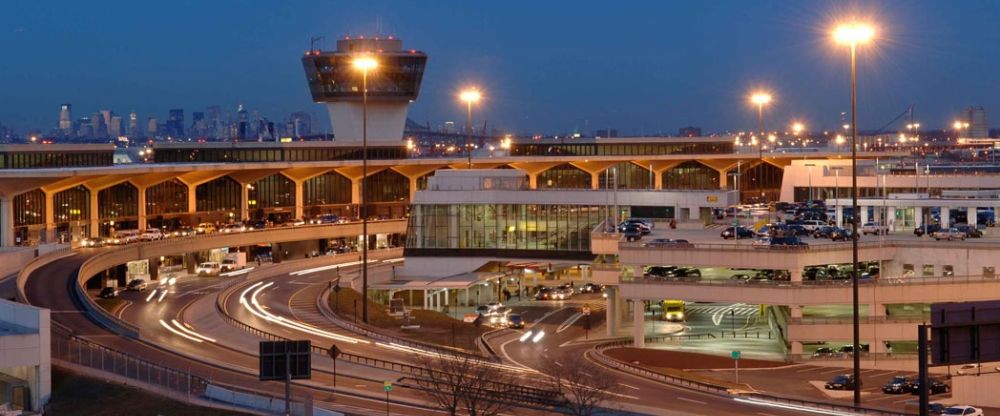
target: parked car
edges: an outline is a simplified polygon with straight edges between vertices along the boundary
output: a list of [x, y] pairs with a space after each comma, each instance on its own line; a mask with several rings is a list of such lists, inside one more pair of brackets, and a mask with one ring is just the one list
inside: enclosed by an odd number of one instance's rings
[[842, 228], [834, 228], [830, 233], [829, 238], [833, 241], [846, 241], [850, 240], [850, 237], [852, 233], [850, 230]]
[[653, 221], [648, 219], [640, 218], [629, 218], [625, 220], [625, 221], [629, 223], [639, 223], [644, 225], [648, 228], [651, 229], [655, 228], [655, 225]]
[[866, 222], [861, 228], [861, 233], [864, 235], [870, 235], [868, 234], [877, 235], [883, 235], [887, 234], [889, 230], [887, 226], [878, 223], [872, 222]]
[[196, 228], [195, 226], [195, 231], [199, 234], [204, 234], [213, 233], [217, 231], [217, 229], [214, 224], [210, 223], [200, 223]]
[[540, 287], [537, 291], [535, 295], [535, 300], [548, 300], [552, 299], [553, 289], [545, 287]]
[[822, 226], [813, 231], [812, 237], [817, 238], [831, 238], [831, 233], [837, 228], [832, 226]]
[[643, 232], [642, 226], [636, 225], [630, 225], [621, 230], [627, 242], [636, 241], [642, 238]]
[[624, 221], [618, 225], [621, 232], [625, 232], [627, 228], [636, 227], [640, 230], [641, 234], [645, 235], [651, 233], [652, 228], [650, 226], [643, 222], [635, 220], [631, 220], [627, 221]]
[[687, 240], [681, 239], [676, 239], [658, 238], [654, 239], [648, 243], [643, 244], [644, 247], [657, 247], [680, 248], [692, 248], [695, 246]]
[[939, 241], [942, 240], [965, 240], [966, 236], [966, 233], [961, 231], [956, 228], [952, 227], [953, 228], [943, 229], [935, 232], [931, 234], [932, 238]]
[[652, 266], [646, 269], [645, 274], [650, 276], [661, 277], [667, 277], [672, 276], [673, 272], [678, 266]]
[[230, 224], [226, 224], [218, 231], [224, 233], [231, 233], [242, 232], [246, 231], [246, 226], [242, 224], [238, 223], [232, 223]]
[[835, 357], [840, 355], [831, 348], [827, 347], [818, 347], [811, 356], [814, 358]]
[[109, 299], [118, 297], [119, 292], [116, 288], [112, 287], [104, 287], [99, 293], [99, 297], [105, 299]]
[[130, 281], [126, 286], [127, 290], [132, 291], [145, 291], [147, 287], [147, 283], [144, 279], [138, 278]]
[[678, 267], [672, 271], [672, 277], [683, 278], [701, 278], [701, 273], [699, 269], [691, 267]]
[[941, 226], [937, 224], [929, 224], [931, 225], [926, 225], [914, 228], [914, 235], [921, 236], [925, 235], [925, 233], [929, 235], [933, 233], [941, 230]]
[[965, 233], [967, 238], [979, 238], [983, 237], [983, 232], [976, 227], [969, 224], [955, 224], [953, 227]]
[[196, 235], [197, 233], [196, 229], [191, 227], [184, 226], [176, 229], [167, 234], [171, 237], [183, 237]]
[[310, 220], [310, 224], [333, 224], [337, 223], [340, 219], [338, 215], [328, 214], [326, 215], [321, 215], [314, 218]]
[[914, 386], [914, 380], [911, 376], [895, 376], [888, 382], [882, 386], [882, 391], [887, 394], [901, 394], [910, 392]]
[[603, 289], [602, 285], [594, 283], [587, 283], [583, 285], [579, 288], [580, 293], [600, 293]]
[[151, 228], [142, 231], [137, 240], [146, 242], [158, 240], [163, 239], [165, 236], [161, 229], [155, 228]]
[[216, 262], [204, 262], [197, 265], [195, 269], [195, 274], [199, 276], [215, 276], [219, 275], [221, 271], [221, 267], [220, 263]]
[[807, 243], [803, 242], [796, 237], [793, 236], [789, 237], [772, 237], [759, 240], [754, 242], [753, 245], [756, 248], [768, 248], [781, 249], [786, 248], [790, 249], [799, 248], [804, 248], [809, 247]]
[[747, 239], [753, 238], [755, 235], [754, 231], [747, 227], [739, 226], [733, 227], [731, 226], [724, 229], [719, 235], [724, 239], [736, 239], [734, 238], [742, 239], [746, 238]]
[[856, 383], [853, 375], [845, 374], [836, 376], [825, 384], [825, 389], [832, 390], [854, 390]]
[[941, 415], [951, 416], [955, 415], [970, 416], [983, 416], [984, 412], [980, 409], [971, 406], [963, 405], [957, 405], [955, 406], [951, 406], [946, 408], [942, 411]]
[[[930, 395], [937, 394], [946, 393], [950, 391], [950, 386], [939, 380], [934, 378], [930, 378], [928, 383], [929, 389], [928, 391]], [[911, 386], [910, 391], [913, 394], [919, 394], [920, 390], [920, 384], [919, 379], [914, 379]]]
[[826, 225], [826, 222], [816, 219], [805, 219], [800, 225], [810, 232], [812, 232]]

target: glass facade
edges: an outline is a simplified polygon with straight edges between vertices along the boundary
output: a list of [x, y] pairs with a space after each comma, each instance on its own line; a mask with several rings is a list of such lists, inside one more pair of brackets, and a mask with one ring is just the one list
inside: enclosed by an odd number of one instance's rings
[[666, 170], [662, 174], [663, 189], [719, 189], [720, 185], [720, 176], [718, 171], [695, 161], [687, 161], [671, 169]]
[[44, 152], [0, 152], [0, 169], [18, 169], [41, 168], [74, 167], [109, 166], [113, 165], [114, 159], [114, 150], [110, 149], [106, 151]]
[[138, 191], [136, 187], [128, 182], [124, 182], [117, 185], [98, 191], [98, 218], [102, 220], [109, 219], [116, 219], [128, 217], [137, 217], [138, 213]]
[[53, 195], [53, 205], [55, 221], [58, 223], [82, 221], [88, 221], [90, 214], [90, 191], [82, 185], [59, 192]]
[[682, 143], [583, 143], [578, 140], [569, 142], [535, 143], [514, 143], [511, 148], [511, 156], [542, 156], [565, 155], [590, 156], [655, 155], [682, 154], [724, 154], [733, 153], [733, 141], [692, 142]]
[[236, 181], [228, 176], [224, 176], [201, 185], [198, 185], [196, 189], [196, 208], [198, 212], [232, 212], [239, 213], [241, 209], [241, 185]]
[[599, 187], [602, 189], [614, 189], [617, 175], [617, 189], [652, 189], [653, 186], [652, 177], [649, 169], [641, 167], [631, 162], [622, 162], [610, 167], [600, 173], [599, 180]]
[[601, 222], [610, 217], [609, 207], [602, 206], [516, 204], [450, 204], [412, 205], [408, 224], [406, 249], [482, 249], [590, 252], [590, 232]]
[[249, 190], [248, 195], [248, 206], [250, 210], [290, 207], [295, 207], [295, 185], [292, 180], [280, 174], [274, 174], [256, 181]]
[[409, 179], [403, 175], [390, 169], [385, 169], [369, 176], [363, 181], [367, 191], [365, 197], [367, 203], [395, 202], [406, 201], [409, 199]]
[[338, 173], [334, 172], [329, 172], [324, 174], [310, 179], [304, 182], [303, 196], [304, 200], [304, 206], [317, 206], [343, 204], [350, 204], [352, 195], [351, 180]]
[[40, 189], [36, 189], [22, 194], [16, 195], [13, 200], [14, 225], [17, 227], [31, 225], [44, 224], [45, 206], [45, 193]]
[[[254, 147], [240, 148], [236, 147], [218, 148], [200, 146], [182, 147], [172, 146], [155, 148], [154, 158], [157, 163], [224, 163], [298, 161], [326, 161], [363, 160], [363, 151], [361, 147], [330, 147], [328, 143], [314, 147], [281, 147], [271, 146], [258, 148]], [[383, 160], [406, 159], [408, 155], [403, 145], [390, 147], [379, 147], [369, 146], [368, 151], [368, 159], [373, 160]]]
[[[362, 73], [351, 66], [356, 55], [345, 53], [335, 54], [305, 55], [302, 61], [312, 97], [314, 102], [343, 101], [360, 101], [362, 97]], [[371, 71], [368, 75], [368, 99], [378, 101], [402, 101], [413, 100], [417, 98], [427, 58], [422, 52], [411, 51], [407, 53], [380, 53], [376, 54], [379, 63], [377, 71]]]
[[744, 171], [741, 176], [740, 181], [741, 200], [746, 201], [759, 201], [762, 197], [764, 201], [775, 201], [779, 199], [780, 195], [781, 182], [783, 177], [783, 169], [777, 167], [769, 163], [764, 162]]
[[591, 188], [591, 174], [569, 164], [561, 164], [538, 174], [537, 181], [537, 189], [551, 188], [560, 189], [587, 189]]
[[146, 189], [146, 212], [148, 216], [177, 213], [186, 213], [188, 201], [188, 186], [177, 179], [175, 179], [151, 186]]

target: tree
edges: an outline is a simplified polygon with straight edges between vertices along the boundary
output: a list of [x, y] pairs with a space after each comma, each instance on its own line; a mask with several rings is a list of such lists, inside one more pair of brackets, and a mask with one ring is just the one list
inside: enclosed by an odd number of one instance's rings
[[575, 416], [588, 416], [593, 415], [595, 411], [616, 394], [619, 385], [613, 374], [609, 372], [590, 364], [581, 353], [564, 352], [548, 360], [542, 371], [551, 376], [549, 380], [550, 388], [556, 391], [562, 402], [562, 406], [566, 412]]
[[417, 358], [419, 365], [425, 369], [423, 373], [414, 377], [417, 385], [431, 400], [434, 405], [451, 415], [457, 415], [461, 411], [471, 416], [494, 416], [511, 409], [517, 402], [514, 390], [518, 385], [517, 375], [489, 362], [482, 361], [466, 356], [455, 356], [439, 354]]

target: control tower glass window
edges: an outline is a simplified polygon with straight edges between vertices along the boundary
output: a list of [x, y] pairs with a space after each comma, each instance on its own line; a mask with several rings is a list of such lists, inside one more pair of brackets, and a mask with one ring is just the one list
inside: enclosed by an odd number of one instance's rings
[[[362, 73], [351, 67], [355, 55], [347, 54], [325, 54], [323, 55], [308, 55], [303, 58], [303, 63], [313, 100], [317, 102], [362, 100]], [[427, 56], [418, 52], [402, 53], [376, 54], [379, 64], [378, 69], [368, 74], [368, 99], [372, 101], [403, 101], [417, 99]]]

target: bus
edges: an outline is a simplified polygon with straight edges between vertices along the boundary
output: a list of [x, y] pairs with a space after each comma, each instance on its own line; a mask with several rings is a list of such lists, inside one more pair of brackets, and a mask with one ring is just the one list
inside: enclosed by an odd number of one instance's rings
[[685, 302], [681, 300], [664, 300], [662, 303], [663, 319], [672, 322], [683, 322], [685, 319]]

